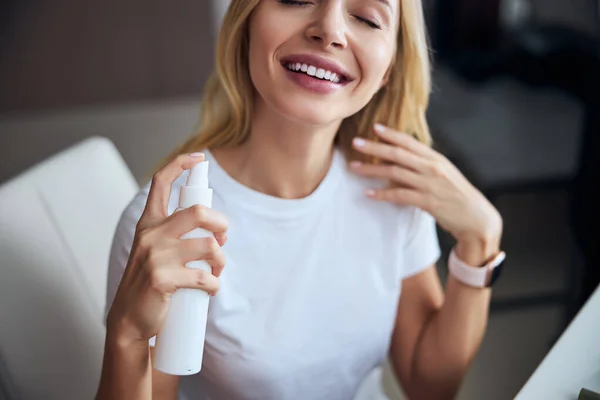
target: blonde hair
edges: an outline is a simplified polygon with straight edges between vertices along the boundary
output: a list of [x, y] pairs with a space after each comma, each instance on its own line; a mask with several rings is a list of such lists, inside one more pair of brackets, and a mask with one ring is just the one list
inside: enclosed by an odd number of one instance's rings
[[[374, 124], [378, 122], [397, 130], [411, 134], [421, 142], [431, 145], [431, 138], [425, 114], [428, 104], [431, 85], [429, 51], [421, 0], [400, 0], [400, 22], [395, 60], [390, 70], [387, 83], [378, 91], [364, 108], [342, 122], [336, 139], [348, 159], [363, 158], [352, 150], [351, 141], [356, 136], [374, 138], [372, 130]], [[253, 85], [249, 74], [248, 57], [248, 23], [250, 15], [260, 0], [232, 0], [224, 19], [217, 41], [216, 67], [206, 84], [200, 112], [200, 123], [192, 136], [167, 157], [165, 163], [179, 154], [213, 148], [237, 146], [249, 136], [253, 109]]]

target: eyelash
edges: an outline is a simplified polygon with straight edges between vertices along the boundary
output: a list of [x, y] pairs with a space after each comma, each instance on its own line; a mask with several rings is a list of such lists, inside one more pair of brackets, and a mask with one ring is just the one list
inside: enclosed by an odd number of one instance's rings
[[[291, 6], [301, 7], [312, 3], [306, 1], [290, 0], [278, 0], [279, 3], [290, 6]], [[374, 22], [367, 19], [361, 18], [363, 17], [354, 16], [358, 21], [364, 24], [373, 29], [375, 29], [380, 30], [381, 28], [379, 25]]]
[[296, 6], [303, 6], [309, 4], [311, 4], [310, 3], [306, 1], [288, 0], [278, 0], [279, 3], [287, 5]]
[[379, 25], [372, 21], [356, 16], [355, 17], [356, 19], [370, 27], [370, 28], [380, 30], [381, 28]]

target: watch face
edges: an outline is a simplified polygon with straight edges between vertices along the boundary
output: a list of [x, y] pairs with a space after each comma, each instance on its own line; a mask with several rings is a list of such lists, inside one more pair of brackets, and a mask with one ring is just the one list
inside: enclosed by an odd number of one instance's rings
[[492, 271], [489, 284], [487, 285], [491, 287], [500, 276], [502, 272], [503, 266], [504, 263], [502, 261], [500, 264], [495, 267]]

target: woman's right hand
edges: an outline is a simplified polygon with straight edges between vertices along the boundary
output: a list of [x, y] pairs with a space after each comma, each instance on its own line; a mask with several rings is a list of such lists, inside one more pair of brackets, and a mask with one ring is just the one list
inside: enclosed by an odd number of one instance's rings
[[[153, 176], [147, 202], [143, 213], [137, 225], [132, 248], [126, 268], [107, 318], [107, 332], [128, 343], [135, 341], [147, 341], [158, 333], [166, 317], [172, 295], [180, 288], [191, 288], [204, 290], [213, 296], [219, 289], [219, 277], [225, 265], [225, 259], [221, 247], [225, 243], [228, 226], [227, 218], [219, 212], [203, 206], [194, 206], [167, 216], [167, 208], [172, 184], [183, 172], [204, 160], [204, 156], [197, 153], [193, 155], [180, 155]], [[214, 237], [181, 240], [180, 236], [198, 227], [214, 232]], [[204, 260], [212, 266], [212, 274], [200, 269], [185, 268], [185, 264], [193, 260]]]

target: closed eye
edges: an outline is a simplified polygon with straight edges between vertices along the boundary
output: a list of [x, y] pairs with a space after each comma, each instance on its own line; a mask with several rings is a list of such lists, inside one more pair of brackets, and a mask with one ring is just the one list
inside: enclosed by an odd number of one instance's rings
[[371, 28], [376, 29], [381, 29], [381, 26], [374, 22], [364, 18], [357, 16], [353, 16], [360, 22], [365, 24]]
[[[293, 6], [303, 6], [308, 5], [313, 3], [307, 1], [289, 0], [278, 0], [278, 2], [284, 5]], [[381, 26], [374, 22], [370, 20], [363, 18], [359, 16], [354, 16], [358, 21], [364, 24], [373, 29], [377, 29], [380, 30]]]
[[302, 6], [306, 5], [311, 3], [306, 1], [287, 0], [278, 0], [278, 2], [285, 5], [296, 6]]

